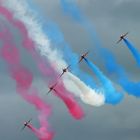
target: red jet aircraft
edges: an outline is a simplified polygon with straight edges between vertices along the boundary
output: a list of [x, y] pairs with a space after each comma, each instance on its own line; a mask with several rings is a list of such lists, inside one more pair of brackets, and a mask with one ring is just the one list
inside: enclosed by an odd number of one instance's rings
[[120, 38], [117, 42], [117, 44], [123, 40], [128, 34], [129, 32], [126, 33], [120, 36]]
[[53, 86], [49, 87], [49, 91], [46, 93], [49, 94], [52, 90], [56, 90], [54, 89], [57, 84], [58, 83], [54, 84]]
[[71, 65], [67, 66], [66, 68], [62, 69], [63, 71], [61, 75], [60, 76], [60, 77], [64, 75], [63, 74], [67, 72]]
[[88, 55], [89, 51], [85, 53], [80, 57], [79, 63], [78, 61], [79, 64], [87, 55]]
[[21, 128], [22, 132], [30, 123], [32, 119], [29, 120], [25, 122], [24, 121], [24, 125], [22, 129]]

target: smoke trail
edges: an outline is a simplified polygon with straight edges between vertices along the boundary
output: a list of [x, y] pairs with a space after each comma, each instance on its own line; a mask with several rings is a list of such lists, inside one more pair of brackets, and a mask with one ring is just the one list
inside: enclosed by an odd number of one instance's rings
[[[78, 79], [78, 78], [73, 76], [72, 74], [68, 75], [69, 79], [73, 79], [72, 80], [74, 84], [70, 83], [68, 79], [67, 81], [66, 78], [64, 84], [65, 84], [65, 88], [66, 86], [68, 90], [69, 88], [71, 92], [74, 92], [77, 94], [76, 96], [80, 97], [83, 101], [84, 102], [91, 105], [99, 106], [104, 104], [104, 97], [103, 93], [100, 93], [103, 91], [91, 90], [90, 87], [95, 88], [95, 84], [92, 77], [87, 74], [81, 71], [78, 66], [77, 63], [79, 60], [79, 58], [75, 52], [74, 54], [65, 40], [62, 33], [59, 29], [59, 28], [56, 24], [51, 21], [49, 21], [46, 25], [46, 26], [47, 27], [43, 28], [46, 32], [48, 36], [49, 40], [50, 38], [54, 45], [57, 46], [63, 46], [62, 49], [64, 56], [64, 57], [71, 65], [70, 69], [72, 73], [73, 73], [80, 77], [88, 86], [85, 86], [83, 82]], [[76, 93], [75, 90], [74, 86], [75, 87], [74, 83], [75, 84], [80, 88], [78, 90], [81, 91]], [[38, 10], [38, 9], [31, 6], [32, 9], [36, 11]], [[82, 82], [82, 88], [78, 85], [81, 85]], [[85, 90], [80, 90], [83, 89]], [[87, 92], [84, 92], [85, 91]]]
[[[12, 16], [9, 11], [5, 9], [2, 7], [0, 7], [1, 14], [2, 13], [8, 18], [9, 22], [13, 23], [17, 28], [18, 26], [18, 28], [22, 34], [23, 38], [23, 47], [25, 47], [32, 55], [35, 59], [38, 64], [38, 66], [42, 74], [46, 76], [54, 76], [54, 80], [56, 81], [57, 80], [57, 76], [54, 75], [57, 75], [53, 69], [51, 67], [50, 69], [46, 67], [44, 67], [45, 65], [44, 61], [40, 58], [39, 57], [34, 49], [36, 49], [33, 47], [35, 47], [33, 42], [28, 36], [26, 29], [23, 24], [19, 21], [16, 20], [16, 22], [12, 17]], [[69, 111], [72, 115], [74, 117], [77, 119], [79, 119], [83, 117], [83, 113], [82, 111], [72, 96], [70, 98], [69, 94], [71, 93], [68, 93], [62, 88], [64, 88], [63, 84], [62, 83], [57, 86], [57, 89], [63, 89], [63, 91], [64, 91], [66, 92], [62, 92], [62, 94], [56, 93], [59, 98], [65, 103], [66, 97], [67, 95], [67, 101], [68, 99], [70, 104], [70, 102], [74, 102], [72, 103], [75, 104], [73, 107], [77, 108], [77, 112], [72, 113], [73, 108], [69, 107], [72, 105], [67, 103], [66, 106], [68, 107]], [[43, 65], [43, 70], [42, 68]], [[45, 69], [45, 73], [44, 72]], [[49, 70], [49, 74], [48, 72]], [[51, 74], [50, 72], [51, 70]]]
[[117, 103], [121, 101], [123, 96], [123, 95], [117, 92], [113, 86], [111, 81], [101, 72], [97, 66], [96, 66], [90, 61], [86, 58], [84, 58], [84, 59], [87, 64], [91, 69], [97, 76], [100, 80], [100, 82], [101, 82], [105, 92], [106, 103], [116, 104]]
[[116, 81], [128, 94], [133, 95], [137, 97], [140, 97], [140, 91], [139, 93], [140, 89], [140, 82], [134, 83], [136, 82], [131, 81], [128, 79], [126, 74], [122, 68], [118, 65], [117, 65], [115, 58], [109, 53], [105, 51], [105, 54], [107, 54], [106, 57], [107, 61], [108, 59], [107, 67], [110, 73], [115, 73], [116, 79]]
[[[80, 70], [77, 64], [79, 57], [80, 56], [78, 56], [74, 53], [72, 51], [67, 43], [64, 38], [62, 33], [59, 29], [59, 28], [56, 24], [49, 20], [43, 27], [42, 27], [45, 34], [47, 34], [47, 36], [54, 46], [59, 46], [59, 50], [60, 50], [60, 46], [64, 46], [61, 49], [61, 51], [63, 51], [63, 59], [67, 60], [71, 66], [70, 69], [72, 73], [79, 77], [80, 77], [80, 79], [84, 81], [87, 85], [90, 85], [90, 87], [95, 88], [95, 83], [91, 77], [87, 74]], [[30, 3], [31, 1], [30, 2], [28, 1], [30, 4], [30, 8], [31, 7], [33, 11], [37, 13], [37, 12], [41, 13], [40, 12], [33, 3]], [[41, 16], [40, 14], [39, 17]], [[58, 52], [61, 53], [62, 53], [62, 52]]]
[[128, 91], [128, 94], [133, 95], [136, 97], [140, 97], [140, 82], [137, 82], [137, 83], [129, 81], [126, 77], [126, 80], [123, 76], [123, 78], [120, 78], [118, 81], [118, 82], [127, 93]]
[[39, 97], [34, 94], [35, 95], [30, 95], [30, 98], [28, 95], [28, 98], [27, 98], [29, 102], [35, 104], [36, 107], [39, 111], [39, 118], [38, 116], [40, 123], [41, 127], [38, 129], [37, 129], [30, 125], [32, 127], [29, 127], [40, 140], [47, 140], [45, 139], [49, 140], [52, 140], [54, 136], [54, 132], [50, 132], [48, 133], [50, 127], [48, 123], [47, 121], [46, 123], [46, 117], [48, 118], [47, 116], [49, 115], [51, 110], [50, 111], [50, 107], [45, 105], [45, 103], [43, 103]]
[[116, 78], [116, 82], [127, 92], [130, 94], [135, 96], [138, 97], [140, 96], [140, 91], [139, 93], [140, 87], [140, 83], [135, 83], [131, 81], [128, 79], [124, 69], [118, 64], [115, 58], [111, 52], [106, 48], [102, 47], [101, 41], [100, 40], [96, 33], [96, 31], [93, 25], [91, 25], [89, 21], [84, 17], [82, 13], [79, 9], [75, 2], [75, 0], [60, 0], [63, 11], [68, 14], [77, 22], [82, 25], [84, 29], [88, 32], [93, 42], [94, 45], [95, 43], [95, 46], [94, 51], [96, 49], [96, 51], [99, 54], [100, 58], [105, 66], [109, 73], [114, 74]]
[[92, 37], [93, 42], [95, 43], [96, 47], [101, 47], [100, 40], [99, 40], [95, 31], [95, 29], [90, 23], [83, 15], [83, 14], [78, 7], [75, 0], [60, 0], [61, 5], [62, 9], [64, 12], [65, 13], [69, 15], [77, 22], [83, 26], [88, 33], [90, 33], [91, 36], [89, 37]]
[[96, 53], [99, 55], [100, 59], [101, 60], [102, 60], [106, 67], [108, 71], [113, 73], [115, 70], [117, 75], [118, 74], [119, 75], [122, 70], [120, 66], [117, 63], [112, 53], [106, 48], [102, 47], [102, 45], [100, 39], [97, 34], [94, 25], [90, 23], [83, 14], [78, 7], [75, 0], [60, 0], [62, 9], [63, 9], [64, 13], [68, 14], [69, 15], [85, 29], [89, 34], [93, 44], [96, 48], [94, 48], [94, 52], [96, 49]]
[[[43, 138], [48, 139], [48, 135], [52, 135], [52, 132], [49, 132], [49, 126], [47, 120], [51, 112], [50, 113], [51, 109], [50, 106], [45, 103], [44, 102], [38, 95], [38, 91], [32, 87], [32, 83], [33, 79], [32, 73], [25, 68], [20, 62], [20, 55], [18, 50], [15, 46], [12, 41], [12, 37], [10, 31], [7, 30], [9, 29], [5, 29], [4, 32], [1, 33], [1, 38], [3, 42], [3, 44], [1, 50], [1, 57], [6, 61], [8, 65], [8, 69], [10, 73], [11, 78], [16, 81], [16, 89], [19, 94], [28, 102], [31, 104], [33, 104], [39, 112], [43, 112], [45, 114], [40, 114], [39, 117], [44, 118], [44, 117], [47, 119], [41, 120], [43, 119], [39, 119], [45, 123], [43, 124], [40, 123], [42, 129], [42, 127], [47, 131], [44, 131], [42, 137], [45, 137]], [[36, 129], [36, 130], [40, 136], [42, 132], [41, 131]], [[32, 91], [29, 91], [30, 90]]]
[[31, 94], [31, 91], [29, 96], [29, 92], [27, 96], [27, 90], [25, 94], [25, 92], [21, 90], [20, 93], [22, 93], [22, 95], [29, 103], [34, 104], [34, 105], [39, 112], [39, 118], [38, 116], [40, 123], [40, 127], [41, 128], [37, 129], [33, 127], [32, 127], [31, 131], [32, 130], [37, 137], [41, 140], [44, 140], [42, 139], [47, 140], [45, 139], [50, 140], [52, 140], [54, 136], [54, 132], [53, 132], [49, 130], [50, 128], [50, 127], [47, 121], [46, 120], [50, 114], [51, 113], [50, 106], [46, 105], [46, 103], [42, 101], [42, 99], [37, 96], [38, 93], [34, 90], [33, 89]]
[[54, 23], [51, 21], [49, 21], [46, 25], [45, 29], [46, 33], [47, 34], [49, 39], [54, 43], [54, 46], [58, 47], [59, 45], [59, 51], [60, 49], [62, 53], [63, 51], [63, 56], [67, 63], [71, 65], [70, 69], [71, 73], [75, 74], [77, 76], [88, 85], [92, 88], [94, 89], [96, 87], [95, 82], [91, 76], [81, 70], [77, 64], [77, 63], [79, 60], [79, 56], [75, 53], [74, 53], [70, 47], [70, 46], [65, 40], [63, 34], [60, 30], [58, 26]]
[[80, 11], [77, 6], [74, 2], [76, 1], [74, 0], [59, 0], [61, 1], [61, 5], [65, 13], [67, 13], [71, 15], [72, 17], [73, 18], [80, 23], [80, 22], [84, 22], [85, 20], [83, 16], [82, 15], [81, 13], [80, 15]]
[[[67, 75], [71, 77], [76, 85], [78, 86], [81, 93], [83, 92], [85, 94], [81, 94], [77, 95], [79, 97], [80, 95], [81, 101], [82, 99], [84, 103], [89, 104], [95, 106], [100, 106], [104, 104], [105, 100], [104, 93], [99, 90], [100, 91], [97, 91], [93, 92], [90, 87], [86, 86], [88, 87], [85, 87], [83, 82], [78, 79], [78, 78], [74, 76], [70, 73], [69, 74], [69, 71]], [[73, 90], [75, 89], [71, 87], [74, 87], [74, 85], [70, 85], [69, 82], [70, 81], [65, 81], [66, 86], [70, 86], [69, 88], [73, 89]], [[98, 92], [98, 97], [97, 95]], [[78, 91], [77, 93], [79, 93]]]
[[[63, 60], [63, 56], [62, 55], [58, 53], [57, 49], [52, 49], [50, 45], [50, 43], [48, 39], [44, 33], [43, 33], [42, 29], [42, 25], [38, 23], [35, 19], [36, 19], [33, 14], [33, 13], [25, 2], [21, 1], [19, 1], [15, 0], [11, 2], [10, 0], [6, 1], [4, 1], [4, 5], [8, 8], [12, 10], [15, 15], [16, 19], [17, 18], [25, 24], [27, 29], [28, 29], [30, 38], [32, 38], [33, 41], [35, 41], [36, 47], [40, 52], [41, 55], [46, 57], [49, 60], [50, 64], [56, 65], [55, 66], [55, 70], [59, 73], [61, 73], [63, 68], [67, 66], [66, 62]], [[78, 91], [78, 87], [76, 85], [75, 87], [75, 91]], [[63, 81], [64, 83], [67, 77], [66, 75], [64, 79], [63, 77]], [[69, 77], [69, 79], [72, 85], [73, 83], [73, 82]], [[71, 89], [66, 89], [69, 91], [71, 91]], [[78, 94], [76, 93], [74, 92], [74, 94]], [[93, 92], [95, 93], [94, 89]], [[87, 86], [85, 85], [84, 85], [85, 87]], [[90, 93], [92, 94], [91, 91]], [[97, 95], [98, 97], [98, 94]]]
[[[35, 135], [40, 139], [38, 140], [52, 140], [53, 138], [53, 133], [51, 133], [47, 134], [44, 129], [45, 128], [40, 128], [40, 130], [38, 130], [35, 128], [30, 124], [27, 125], [27, 126], [34, 134], [35, 132]], [[46, 138], [47, 138], [48, 139], [46, 139]]]
[[84, 114], [82, 112], [81, 108], [78, 107], [80, 106], [76, 106], [74, 102], [74, 100], [69, 100], [69, 98], [60, 93], [67, 92], [63, 89], [65, 88], [60, 88], [62, 89], [58, 88], [60, 89], [55, 88], [54, 90], [56, 94], [60, 95], [58, 96], [63, 96], [63, 97], [65, 100], [64, 101], [66, 105], [66, 107], [67, 105], [69, 109], [71, 114], [74, 116], [75, 116], [76, 119], [81, 119], [82, 118]]
[[[77, 64], [77, 63], [79, 60], [79, 56], [75, 53], [73, 53], [69, 45], [65, 40], [63, 34], [60, 30], [58, 26], [56, 24], [49, 20], [44, 26], [46, 26], [42, 29], [44, 29], [48, 37], [56, 47], [61, 46], [63, 47], [61, 49], [63, 52], [65, 60], [67, 60], [71, 66], [70, 69], [71, 72], [79, 77], [89, 86], [95, 89], [96, 88], [97, 88], [94, 81], [93, 80], [90, 75], [87, 74], [80, 70]], [[94, 99], [89, 100], [85, 99], [87, 104], [89, 102], [92, 104], [90, 105], [96, 104], [97, 102], [98, 105], [101, 104], [103, 104], [103, 99], [100, 95], [98, 96], [96, 94], [99, 92], [93, 91], [93, 93], [91, 95], [88, 93], [91, 93], [91, 91], [89, 87], [85, 87], [88, 92], [87, 98], [90, 95], [91, 97], [95, 97], [96, 96], [96, 100], [98, 97], [98, 99], [100, 100], [98, 104], [97, 101], [99, 100], [97, 100], [96, 103], [91, 103]], [[35, 12], [39, 10], [37, 8], [33, 6], [33, 2], [30, 7], [35, 11]], [[74, 81], [74, 82], [79, 88], [79, 83]], [[78, 78], [73, 78], [73, 76], [71, 75], [68, 77], [72, 76], [71, 80], [72, 79], [74, 80]], [[76, 80], [80, 82], [81, 83], [83, 82], [79, 80], [78, 80]], [[83, 91], [84, 95], [83, 97], [86, 97], [84, 92]], [[66, 83], [65, 85], [67, 87], [68, 87]], [[81, 98], [82, 96], [78, 94]], [[83, 92], [81, 91], [80, 91], [81, 93]], [[101, 97], [101, 99], [99, 99], [100, 97]], [[68, 88], [71, 89], [73, 88]], [[100, 93], [102, 92], [101, 90]], [[84, 82], [83, 85], [84, 86]], [[40, 14], [40, 11], [39, 12]], [[60, 50], [60, 47], [59, 48]], [[88, 89], [90, 90], [87, 90]], [[102, 100], [102, 103], [101, 102]]]
[[[54, 23], [49, 21], [47, 24], [46, 28], [45, 29], [46, 33], [51, 41], [55, 44], [54, 46], [58, 47], [59, 45], [59, 50], [61, 49], [61, 52], [62, 50], [64, 56], [63, 56], [66, 61], [71, 65], [71, 69], [70, 67], [72, 73], [79, 77], [80, 77], [81, 80], [88, 85], [90, 85], [90, 87], [94, 89], [96, 86], [94, 81], [92, 77], [91, 79], [91, 76], [81, 70], [77, 64], [77, 63], [79, 60], [79, 56], [75, 53], [74, 53], [70, 47], [70, 46], [65, 40], [63, 34], [60, 30], [58, 26]], [[53, 34], [50, 33], [53, 32]], [[61, 48], [60, 47], [61, 45]]]
[[123, 40], [124, 42], [127, 46], [129, 50], [130, 50], [134, 57], [138, 65], [140, 66], [140, 54], [136, 48], [126, 39], [124, 38]]

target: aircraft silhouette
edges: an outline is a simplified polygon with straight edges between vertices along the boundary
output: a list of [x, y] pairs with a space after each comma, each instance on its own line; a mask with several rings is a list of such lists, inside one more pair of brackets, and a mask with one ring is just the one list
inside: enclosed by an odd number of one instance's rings
[[120, 36], [120, 38], [117, 42], [117, 44], [123, 40], [128, 34], [129, 32], [126, 33]]

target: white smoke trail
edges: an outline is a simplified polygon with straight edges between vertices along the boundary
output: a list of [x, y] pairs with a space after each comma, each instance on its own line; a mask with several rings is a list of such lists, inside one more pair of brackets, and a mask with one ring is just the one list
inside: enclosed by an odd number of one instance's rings
[[[81, 99], [84, 103], [89, 104], [95, 106], [100, 106], [104, 104], [105, 100], [105, 99], [104, 95], [100, 92], [98, 92], [98, 96], [97, 97], [97, 93], [96, 91], [91, 89], [90, 87], [86, 86], [85, 85], [81, 80], [69, 72], [67, 72], [67, 76], [70, 77], [71, 80], [73, 80], [73, 83], [77, 86], [80, 91], [76, 93], [78, 93], [82, 93], [78, 95], [78, 94], [76, 95], [81, 98]], [[73, 88], [74, 86], [69, 83], [69, 80], [65, 80], [65, 87], [66, 87], [72, 91], [70, 92], [74, 92], [75, 89]]]
[[[64, 61], [63, 56], [58, 50], [51, 47], [51, 44], [48, 38], [44, 32], [43, 32], [41, 23], [38, 22], [36, 16], [32, 10], [30, 8], [26, 2], [27, 1], [19, 0], [4, 0], [2, 4], [7, 8], [11, 10], [16, 18], [22, 22], [23, 22], [26, 27], [28, 31], [29, 37], [35, 42], [36, 48], [39, 52], [40, 52], [41, 56], [45, 56], [48, 59], [49, 63], [54, 65], [54, 63], [56, 67], [55, 71], [59, 73], [61, 73], [63, 68], [67, 67], [69, 65]], [[101, 93], [99, 94], [94, 90], [90, 88], [86, 85], [79, 79], [74, 75], [70, 73], [68, 73], [62, 77], [62, 79], [67, 90], [71, 92], [82, 99], [82, 101], [86, 103], [87, 104], [98, 106], [103, 105], [105, 101], [105, 98], [103, 94]]]

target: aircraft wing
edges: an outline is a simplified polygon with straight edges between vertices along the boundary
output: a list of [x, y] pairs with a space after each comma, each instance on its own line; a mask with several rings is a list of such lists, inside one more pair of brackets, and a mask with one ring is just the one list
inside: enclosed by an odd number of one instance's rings
[[86, 52], [84, 56], [88, 56], [86, 55], [90, 52]]
[[47, 93], [47, 96], [51, 91], [50, 89]]
[[72, 66], [70, 65], [66, 68], [68, 69]]
[[118, 44], [122, 39], [121, 38], [115, 43]]
[[53, 86], [53, 89], [58, 83], [57, 81]]
[[64, 73], [64, 72], [60, 75], [61, 78], [62, 76]]
[[53, 88], [57, 85], [57, 81], [52, 87], [53, 89], [51, 89], [46, 93], [48, 94], [53, 90], [55, 89]]
[[27, 123], [28, 124], [32, 121], [32, 117]]
[[21, 129], [22, 132], [24, 130], [26, 126], [24, 125]]
[[81, 57], [78, 63], [80, 63], [83, 59]]
[[129, 32], [128, 32], [123, 36], [125, 37]]

